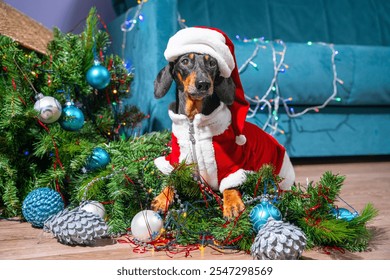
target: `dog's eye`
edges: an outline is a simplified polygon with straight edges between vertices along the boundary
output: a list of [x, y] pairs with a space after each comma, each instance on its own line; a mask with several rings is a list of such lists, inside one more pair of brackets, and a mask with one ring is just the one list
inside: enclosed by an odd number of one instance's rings
[[217, 66], [217, 62], [215, 60], [211, 60], [209, 63], [209, 66], [213, 68]]
[[188, 65], [189, 63], [189, 59], [185, 58], [181, 60], [181, 63], [184, 65]]

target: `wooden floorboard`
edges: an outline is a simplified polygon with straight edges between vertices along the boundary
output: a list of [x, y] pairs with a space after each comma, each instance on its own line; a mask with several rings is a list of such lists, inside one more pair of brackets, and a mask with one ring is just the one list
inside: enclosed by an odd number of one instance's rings
[[[375, 208], [379, 209], [379, 215], [367, 225], [373, 233], [373, 239], [367, 251], [355, 253], [347, 252], [341, 252], [335, 249], [316, 249], [303, 252], [303, 259], [317, 259], [321, 260], [344, 259], [390, 260], [390, 161], [368, 162], [344, 162], [340, 163], [327, 161], [323, 163], [317, 160], [315, 164], [301, 162], [294, 164], [298, 183], [304, 184], [308, 181], [317, 181], [325, 171], [330, 171], [347, 176], [340, 196], [359, 211], [369, 202], [373, 203]], [[114, 239], [108, 239], [100, 240], [94, 247], [72, 246], [67, 246], [59, 243], [47, 233], [45, 233], [40, 229], [34, 228], [28, 223], [22, 223], [15, 221], [0, 220], [0, 259], [6, 260], [51, 259], [83, 259], [87, 260], [94, 259], [112, 260], [143, 259], [147, 260], [156, 259], [233, 259], [248, 260], [253, 259], [247, 254], [242, 252], [228, 251], [220, 252], [208, 247], [202, 250], [197, 249], [188, 253], [180, 252], [175, 254], [163, 251], [158, 252], [150, 251], [142, 253], [135, 252], [131, 244], [118, 242]]]

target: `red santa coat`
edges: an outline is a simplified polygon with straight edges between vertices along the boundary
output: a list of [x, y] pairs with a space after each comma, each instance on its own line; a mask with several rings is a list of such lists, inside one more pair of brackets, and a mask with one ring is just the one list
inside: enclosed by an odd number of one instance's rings
[[279, 174], [282, 166], [285, 153], [285, 148], [278, 143], [273, 137], [258, 127], [248, 122], [245, 123], [243, 134], [247, 137], [246, 144], [240, 146], [235, 143], [236, 136], [231, 125], [231, 113], [225, 104], [222, 103], [211, 115], [196, 114], [192, 123], [185, 115], [172, 113], [174, 112], [169, 111], [169, 115], [172, 120], [172, 131], [171, 152], [169, 155], [155, 159], [156, 166], [165, 174], [169, 174], [179, 162], [186, 161], [186, 163], [197, 163], [200, 176], [213, 190], [218, 190], [222, 192], [227, 189], [239, 186], [246, 180], [246, 173], [259, 170], [263, 164], [272, 164], [275, 168], [275, 173]]

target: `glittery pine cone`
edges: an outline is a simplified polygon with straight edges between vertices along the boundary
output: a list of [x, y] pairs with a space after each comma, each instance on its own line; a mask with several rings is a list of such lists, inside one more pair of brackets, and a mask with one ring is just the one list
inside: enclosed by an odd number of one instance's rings
[[76, 208], [72, 210], [65, 209], [57, 214], [51, 217], [45, 222], [43, 230], [47, 232], [51, 232], [58, 240], [61, 243], [67, 245], [93, 245], [96, 240], [107, 235], [108, 227], [104, 220], [96, 214], [91, 213], [79, 208]]
[[269, 260], [294, 260], [300, 257], [306, 245], [306, 236], [301, 230], [301, 229], [289, 223], [281, 221], [277, 221], [273, 219], [269, 219], [265, 225], [259, 231], [251, 247], [251, 254], [254, 259]]

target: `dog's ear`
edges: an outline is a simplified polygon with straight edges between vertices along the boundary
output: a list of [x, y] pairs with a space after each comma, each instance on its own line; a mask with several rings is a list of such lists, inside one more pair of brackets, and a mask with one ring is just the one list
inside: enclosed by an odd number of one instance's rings
[[220, 100], [227, 105], [231, 105], [234, 101], [235, 95], [235, 85], [231, 77], [228, 78], [218, 77], [215, 82], [214, 86], [214, 90]]
[[154, 82], [154, 95], [157, 99], [162, 97], [166, 95], [166, 94], [169, 90], [173, 81], [172, 72], [171, 73], [172, 66], [171, 62], [167, 65], [161, 69], [156, 78]]

